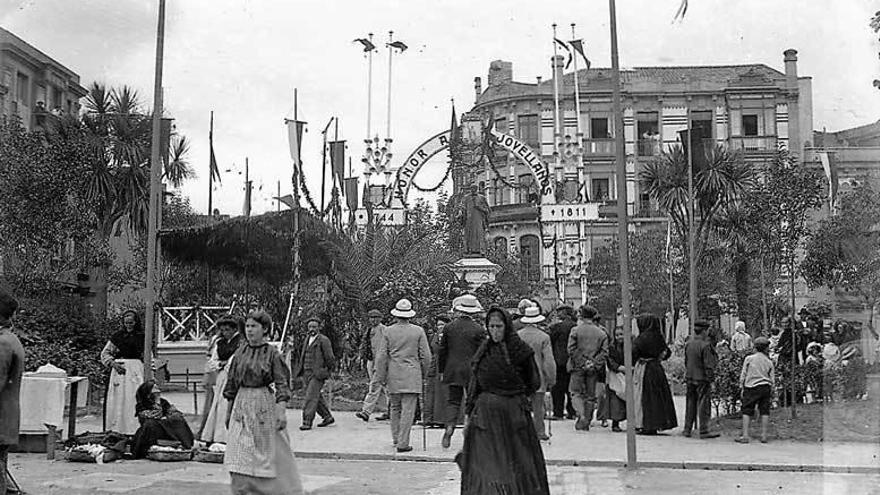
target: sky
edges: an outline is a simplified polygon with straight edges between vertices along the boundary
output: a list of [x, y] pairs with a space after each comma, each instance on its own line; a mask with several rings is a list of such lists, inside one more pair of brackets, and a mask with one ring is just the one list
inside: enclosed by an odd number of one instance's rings
[[[278, 180], [283, 194], [289, 194], [291, 169], [284, 119], [293, 117], [293, 91], [298, 88], [298, 118], [308, 122], [303, 148], [305, 174], [314, 198], [320, 196], [321, 131], [331, 117], [339, 118], [339, 138], [348, 140], [355, 175], [359, 174], [367, 116], [367, 64], [359, 45], [351, 41], [372, 32], [380, 52], [374, 56], [371, 134], [385, 138], [388, 90], [388, 54], [384, 46], [390, 30], [411, 48], [393, 59], [391, 108], [392, 166], [400, 163], [423, 141], [449, 126], [452, 98], [459, 114], [474, 105], [474, 76], [482, 76], [484, 88], [490, 61], [500, 59], [512, 62], [515, 81], [534, 82], [536, 77], [550, 78], [551, 24], [560, 24], [560, 38], [570, 39], [570, 24], [574, 22], [594, 67], [610, 67], [608, 4], [602, 1], [445, 0], [441, 2], [420, 0], [168, 0], [164, 63], [165, 113], [175, 118], [176, 129], [191, 141], [189, 160], [199, 176], [181, 188], [197, 211], [207, 211], [209, 114], [215, 112], [214, 146], [223, 181], [215, 186], [214, 207], [229, 215], [242, 213], [246, 156], [254, 186], [254, 213], [273, 210]], [[840, 130], [880, 119], [880, 95], [871, 82], [880, 77], [879, 42], [867, 24], [880, 2], [863, 0], [691, 0], [683, 22], [672, 22], [680, 0], [620, 0], [617, 12], [621, 67], [763, 63], [782, 71], [784, 49], [798, 49], [800, 75], [813, 77], [814, 129]], [[97, 80], [112, 86], [130, 85], [139, 91], [144, 103], [152, 102], [158, 0], [0, 0], [0, 24], [80, 75], [84, 87]], [[432, 160], [414, 180], [424, 187], [433, 187], [445, 171], [442, 158]]]

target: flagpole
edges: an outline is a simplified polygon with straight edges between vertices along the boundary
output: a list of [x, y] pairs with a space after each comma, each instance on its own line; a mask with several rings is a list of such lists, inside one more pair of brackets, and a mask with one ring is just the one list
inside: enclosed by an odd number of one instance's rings
[[[368, 51], [368, 83], [367, 106], [366, 140], [371, 140], [371, 109], [372, 87], [372, 61], [374, 48]], [[373, 33], [369, 33], [367, 37], [372, 44]]]
[[277, 195], [278, 199], [277, 208], [277, 212], [281, 212], [281, 199], [280, 201], [281, 196], [280, 191], [281, 193], [281, 182], [279, 179], [277, 182]]
[[153, 337], [156, 326], [156, 312], [155, 308], [158, 299], [156, 288], [159, 216], [161, 215], [160, 203], [161, 149], [161, 120], [163, 108], [162, 80], [163, 72], [165, 16], [165, 0], [159, 0], [155, 65], [154, 98], [152, 121], [151, 151], [147, 246], [147, 267], [144, 350], [144, 376], [146, 380], [152, 379], [153, 353]]
[[[213, 210], [212, 202], [213, 198], [212, 196], [213, 188], [213, 165], [210, 155], [209, 158], [209, 183], [208, 206], [208, 216], [209, 220], [211, 219]], [[213, 152], [213, 118], [214, 114], [213, 109], [210, 113], [209, 142], [210, 151]]]
[[667, 341], [671, 343], [674, 341], [675, 335], [675, 313], [674, 290], [671, 256], [671, 232], [672, 220], [671, 217], [667, 219], [667, 234], [666, 257], [668, 275], [670, 304], [670, 330], [668, 333]]
[[321, 196], [321, 202], [319, 215], [323, 221], [324, 217], [326, 180], [327, 150], [327, 132], [335, 117], [331, 117], [327, 124], [322, 132], [323, 139], [322, 160]]
[[[618, 234], [620, 281], [624, 337], [624, 352], [626, 389], [625, 394], [627, 418], [636, 418], [633, 389], [632, 328], [628, 241], [628, 223], [625, 144], [620, 75], [615, 0], [609, 0], [612, 71], [612, 101], [614, 120], [615, 155], [617, 179]], [[626, 441], [627, 451], [627, 468], [633, 470], [637, 468], [637, 459], [635, 429], [632, 421], [627, 421]]]
[[390, 45], [393, 41], [393, 31], [389, 31], [389, 40], [388, 48], [389, 52], [388, 75], [388, 83], [387, 106], [387, 121], [386, 140], [391, 138], [391, 106], [392, 84], [392, 75], [393, 47]]
[[[245, 219], [245, 246], [249, 246], [249, 222], [251, 210], [251, 196], [250, 191], [251, 187], [249, 177], [249, 160], [247, 156], [245, 162], [245, 206], [246, 210]], [[250, 310], [249, 285], [249, 264], [247, 258], [244, 263], [245, 285], [245, 313], [247, 314]]]
[[694, 194], [693, 171], [693, 142], [692, 135], [693, 129], [688, 121], [687, 139], [688, 191], [688, 203], [687, 207], [688, 215], [688, 244], [689, 266], [689, 335], [694, 334], [695, 323], [698, 316], [697, 299], [697, 287], [695, 270], [696, 262], [695, 254], [694, 217]]
[[559, 83], [556, 71], [558, 52], [556, 40], [556, 26], [555, 22], [552, 26], [553, 30], [553, 59], [551, 63], [551, 72], [554, 83], [554, 153], [556, 160], [556, 164], [557, 171], [559, 167], [559, 142], [561, 138], [559, 99]]
[[[581, 117], [580, 106], [579, 89], [578, 66], [577, 60], [578, 56], [577, 50], [574, 51], [577, 52], [572, 55], [574, 66], [574, 89], [575, 101], [576, 123], [576, 135], [578, 148], [582, 143]], [[572, 35], [572, 39], [576, 40], [575, 29], [575, 23], [571, 23]]]

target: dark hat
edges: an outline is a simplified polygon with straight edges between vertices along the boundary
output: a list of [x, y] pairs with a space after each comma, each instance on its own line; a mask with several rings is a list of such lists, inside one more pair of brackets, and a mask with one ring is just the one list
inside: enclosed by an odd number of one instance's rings
[[372, 309], [368, 311], [367, 315], [370, 317], [379, 317], [379, 318], [383, 317], [383, 313], [380, 310], [376, 309]]
[[754, 340], [754, 344], [755, 346], [768, 345], [770, 344], [770, 340], [767, 338], [763, 336], [759, 336]]
[[697, 320], [694, 324], [695, 328], [709, 328], [710, 325], [708, 321], [704, 320]]

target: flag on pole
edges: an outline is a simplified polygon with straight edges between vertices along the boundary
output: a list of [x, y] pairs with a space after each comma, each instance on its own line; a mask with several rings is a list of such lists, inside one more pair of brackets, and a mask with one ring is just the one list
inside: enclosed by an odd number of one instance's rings
[[288, 137], [291, 157], [293, 162], [294, 175], [301, 176], [301, 150], [302, 138], [305, 122], [294, 120], [284, 120], [288, 128]]
[[401, 41], [393, 41], [395, 42], [388, 43], [387, 46], [398, 49], [401, 53], [405, 51], [408, 47], [406, 44]]
[[363, 46], [363, 52], [370, 52], [376, 50], [376, 46], [367, 38], [358, 38], [353, 41], [359, 43]]
[[832, 209], [834, 208], [838, 187], [838, 180], [836, 166], [833, 159], [833, 155], [826, 151], [822, 151], [817, 154], [820, 160], [827, 179], [829, 183], [829, 203]]
[[342, 140], [340, 141], [332, 141], [329, 143], [329, 149], [331, 168], [336, 184], [342, 184], [343, 182], [345, 163], [345, 145], [346, 141]]
[[[570, 43], [575, 52], [577, 52], [584, 60], [586, 64], [586, 68], [588, 69], [592, 66], [590, 60], [586, 57], [584, 49], [582, 40], [578, 39], [579, 40], [572, 40]], [[572, 61], [573, 57], [569, 57], [568, 64]], [[566, 68], [569, 68], [567, 63]]]
[[682, 1], [674, 17], [673, 22], [677, 20], [683, 20], [686, 14], [688, 7], [688, 0], [682, 0]]
[[358, 178], [356, 177], [344, 178], [344, 194], [346, 198], [348, 208], [353, 211], [358, 209]]
[[217, 182], [221, 182], [219, 168], [216, 160], [215, 153], [213, 146], [213, 111], [211, 117], [211, 126], [209, 132], [209, 148], [210, 152], [209, 165], [209, 169], [210, 177], [212, 181], [216, 180]]
[[568, 44], [558, 38], [554, 38], [554, 42], [560, 46], [566, 51], [568, 55], [567, 60], [565, 67], [566, 69], [571, 63], [572, 59], [573, 55], [572, 56], [572, 51]]
[[272, 198], [287, 206], [292, 209], [294, 207], [295, 201], [291, 193], [283, 196], [276, 196]]
[[251, 214], [252, 181], [248, 181], [246, 184], [244, 201], [243, 210], [243, 215], [248, 218]]

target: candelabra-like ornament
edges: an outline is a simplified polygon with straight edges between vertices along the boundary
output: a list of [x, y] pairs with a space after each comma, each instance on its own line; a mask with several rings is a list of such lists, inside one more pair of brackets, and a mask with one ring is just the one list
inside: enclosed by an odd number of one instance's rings
[[391, 186], [393, 172], [389, 166], [393, 154], [390, 150], [392, 138], [385, 138], [384, 142], [377, 136], [372, 139], [365, 139], [364, 143], [366, 146], [361, 162], [364, 163], [364, 175], [368, 188], [372, 189], [371, 181], [373, 174], [384, 176], [384, 183], [380, 186], [383, 188], [382, 201], [378, 204], [373, 200], [374, 206], [390, 204]]
[[577, 172], [577, 168], [580, 164], [584, 152], [581, 138], [573, 139], [570, 135], [566, 135], [563, 140], [559, 142], [558, 146], [560, 158], [567, 173]]

